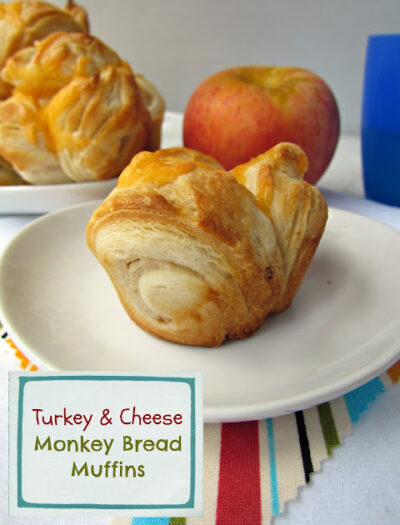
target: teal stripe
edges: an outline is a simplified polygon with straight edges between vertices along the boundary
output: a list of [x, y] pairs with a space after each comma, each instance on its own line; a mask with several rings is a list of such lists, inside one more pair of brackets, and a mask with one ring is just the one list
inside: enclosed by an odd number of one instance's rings
[[280, 513], [277, 474], [276, 462], [275, 445], [273, 425], [273, 420], [269, 418], [266, 421], [267, 425], [268, 445], [269, 454], [270, 472], [271, 488], [272, 510], [272, 515], [277, 515]]
[[133, 518], [131, 524], [132, 525], [169, 525], [170, 518], [163, 518], [165, 517], [159, 518], [154, 517], [152, 518], [147, 518], [143, 517], [145, 518]]
[[344, 397], [349, 415], [352, 423], [358, 422], [362, 413], [368, 408], [369, 404], [375, 400], [378, 394], [384, 392], [385, 390], [383, 383], [379, 378], [375, 378], [375, 379], [356, 389], [347, 394], [344, 395]]

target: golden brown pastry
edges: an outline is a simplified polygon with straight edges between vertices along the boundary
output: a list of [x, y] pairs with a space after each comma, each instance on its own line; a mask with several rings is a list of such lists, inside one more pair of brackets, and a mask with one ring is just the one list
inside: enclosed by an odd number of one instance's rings
[[205, 346], [217, 346], [226, 338], [240, 338], [248, 336], [258, 328], [280, 295], [282, 279], [282, 260], [271, 223], [257, 207], [250, 192], [229, 173], [215, 169], [209, 157], [197, 153], [197, 160], [191, 160], [192, 150], [174, 149], [166, 152], [142, 152], [137, 154], [121, 175], [117, 186], [94, 213], [87, 227], [87, 240], [89, 247], [108, 273], [129, 316], [140, 326], [152, 334], [179, 343]]
[[146, 107], [150, 114], [152, 122], [152, 128], [148, 148], [151, 152], [160, 149], [161, 137], [161, 129], [166, 107], [165, 101], [154, 84], [149, 81], [144, 75], [135, 73], [135, 78], [141, 92]]
[[[63, 10], [47, 2], [39, 1], [25, 0], [6, 3], [0, 3], [0, 71], [9, 57], [19, 50], [32, 45], [36, 41], [44, 38], [55, 31], [71, 32], [88, 32], [88, 26], [87, 15], [83, 8], [77, 5], [73, 1], [69, 1]], [[5, 80], [0, 78], [0, 99], [4, 99], [11, 94], [12, 86]]]
[[0, 103], [0, 153], [26, 181], [32, 184], [47, 184], [108, 179], [119, 174], [135, 153], [148, 148], [151, 135], [151, 119], [130, 66], [121, 60], [117, 54], [97, 38], [88, 34], [58, 32], [15, 54], [8, 60], [3, 72], [3, 78], [15, 87], [12, 96]]
[[61, 167], [70, 178], [79, 182], [108, 179], [119, 174], [137, 152], [147, 148], [151, 130], [151, 121], [130, 68], [125, 64], [120, 67], [106, 65], [98, 76], [76, 78], [54, 96], [44, 112], [48, 126], [48, 130], [58, 155]]
[[87, 227], [87, 244], [107, 272], [128, 314], [138, 325], [154, 335], [179, 343], [206, 346], [216, 346], [226, 338], [245, 338], [257, 329], [269, 313], [282, 311], [290, 305], [304, 276], [323, 233], [327, 217], [327, 206], [318, 189], [303, 181], [302, 177], [307, 168], [307, 159], [302, 149], [291, 143], [283, 143], [227, 174], [212, 157], [187, 148], [172, 148], [151, 153], [144, 152], [137, 155], [120, 176], [117, 187], [94, 213]]
[[56, 184], [72, 182], [62, 169], [53, 147], [48, 148], [51, 140], [37, 107], [31, 98], [21, 93], [19, 93], [0, 103], [0, 153], [14, 168], [24, 181], [33, 184]]
[[307, 157], [300, 147], [291, 143], [281, 143], [245, 164], [235, 167], [231, 172], [241, 184], [247, 187], [254, 195], [258, 206], [270, 220], [274, 228], [283, 263], [284, 275], [284, 280], [280, 297], [272, 311], [282, 312], [290, 305], [302, 281], [323, 233], [327, 217], [327, 205], [322, 195], [316, 187], [305, 182], [302, 178], [308, 167]]
[[196, 150], [190, 148], [184, 147], [172, 147], [156, 151], [155, 155], [158, 159], [169, 162], [173, 164], [183, 160], [193, 161], [198, 167], [209, 168], [217, 170], [223, 170], [222, 165], [216, 160], [212, 157]]
[[90, 77], [99, 75], [105, 66], [113, 65], [121, 68], [125, 64], [117, 54], [100, 40], [90, 35], [82, 33], [73, 33], [57, 32], [31, 46], [24, 49], [13, 55], [7, 62], [2, 72], [3, 79], [13, 85], [16, 91], [32, 97], [41, 107], [45, 104], [64, 87], [77, 77]]
[[[83, 32], [89, 33], [90, 27], [88, 15], [85, 9], [81, 5], [76, 4], [74, 0], [67, 0], [67, 2], [63, 9], [67, 13], [71, 15], [74, 19], [82, 28]], [[57, 29], [58, 32], [61, 29]]]
[[0, 157], [0, 186], [7, 186], [22, 185], [26, 183], [18, 174], [8, 162], [4, 159]]

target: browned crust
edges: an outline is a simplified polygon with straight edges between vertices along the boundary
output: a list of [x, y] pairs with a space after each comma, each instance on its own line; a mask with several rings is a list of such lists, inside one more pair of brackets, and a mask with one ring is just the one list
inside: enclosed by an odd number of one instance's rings
[[[88, 32], [89, 26], [87, 14], [83, 8], [73, 2], [69, 2], [70, 5], [62, 9], [47, 2], [27, 0], [1, 3], [0, 8], [0, 69], [4, 66], [8, 58], [18, 51], [31, 45], [34, 41], [42, 39], [57, 31], [63, 31], [71, 33]], [[0, 99], [5, 99], [12, 93], [12, 86], [4, 79], [0, 78]]]
[[[132, 69], [111, 49], [100, 40], [89, 34], [56, 32], [15, 54], [8, 60], [3, 72], [3, 79], [14, 85], [13, 95], [0, 104], [0, 152], [21, 176], [30, 183], [39, 184], [73, 181], [105, 180], [119, 175], [135, 154], [148, 147], [152, 124], [149, 112], [146, 108]], [[32, 158], [36, 155], [36, 164], [32, 163]]]
[[257, 205], [271, 221], [274, 227], [284, 263], [286, 276], [280, 297], [271, 311], [282, 312], [290, 306], [303, 280], [325, 228], [328, 212], [326, 201], [317, 188], [303, 180], [303, 176], [307, 169], [308, 164], [306, 155], [300, 147], [291, 143], [280, 143], [247, 163], [234, 168], [232, 172], [239, 182], [243, 184], [254, 193]]
[[326, 201], [320, 193], [313, 191], [312, 194], [314, 203], [311, 210], [308, 214], [307, 228], [305, 232], [301, 245], [299, 249], [286, 285], [285, 293], [281, 295], [273, 310], [275, 312], [281, 312], [287, 309], [291, 304], [296, 295], [310, 265], [313, 257], [317, 249], [325, 229], [328, 216], [328, 209]]
[[[121, 176], [117, 187], [94, 213], [87, 227], [87, 244], [106, 270], [128, 315], [142, 328], [151, 334], [176, 343], [204, 346], [217, 346], [227, 338], [231, 339], [248, 337], [258, 329], [270, 312], [282, 312], [291, 304], [305, 275], [323, 233], [327, 218], [327, 204], [318, 189], [301, 180], [308, 163], [303, 151], [295, 145], [282, 144], [266, 154], [232, 171], [238, 180], [231, 174], [214, 167], [212, 162], [190, 150], [180, 148], [152, 153], [146, 152], [137, 154]], [[111, 226], [117, 232], [138, 228], [144, 236], [153, 227], [165, 242], [178, 231], [185, 241], [170, 241], [196, 246], [207, 247], [217, 262], [213, 276], [215, 284], [204, 278], [199, 301], [185, 309], [177, 311], [172, 324], [155, 323], [147, 317], [146, 311], [133, 306], [126, 286], [117, 279], [109, 254], [98, 251], [96, 242], [98, 234]], [[181, 268], [199, 269], [185, 253]], [[254, 197], [246, 187], [254, 191]]]
[[[281, 281], [279, 252], [266, 264], [262, 262], [262, 257], [257, 256], [248, 235], [249, 227], [253, 226], [254, 216], [257, 211], [251, 194], [228, 173], [197, 168], [193, 173], [182, 175], [173, 183], [161, 188], [146, 184], [125, 188], [117, 188], [95, 212], [87, 228], [87, 242], [90, 248], [106, 268], [128, 315], [140, 326], [150, 333], [177, 343], [207, 346], [217, 346], [227, 337], [232, 339], [246, 337], [258, 329], [268, 314], [280, 293]], [[196, 331], [186, 327], [182, 330], [170, 331], [167, 327], [155, 327], [133, 309], [124, 292], [116, 282], [112, 271], [96, 251], [96, 238], [97, 232], [115, 222], [134, 227], [139, 224], [157, 224], [159, 228], [176, 228], [190, 239], [194, 239], [223, 259], [230, 281], [230, 286], [224, 285], [224, 293], [210, 286], [208, 298], [217, 305], [219, 316], [210, 316], [208, 320], [197, 325]], [[199, 314], [194, 311], [189, 314], [194, 317]]]

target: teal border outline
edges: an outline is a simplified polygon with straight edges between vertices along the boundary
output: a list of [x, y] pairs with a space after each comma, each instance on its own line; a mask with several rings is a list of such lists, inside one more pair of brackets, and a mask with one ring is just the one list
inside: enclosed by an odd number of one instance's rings
[[[22, 508], [52, 508], [59, 509], [63, 508], [78, 509], [172, 509], [194, 508], [195, 502], [196, 439], [195, 378], [151, 376], [106, 376], [89, 375], [59, 376], [55, 376], [19, 377], [18, 402], [17, 456], [17, 507]], [[64, 381], [62, 380], [117, 381], [150, 381], [173, 382], [180, 382], [188, 384], [190, 389], [191, 405], [191, 436], [190, 440], [191, 454], [190, 493], [188, 501], [182, 504], [145, 505], [91, 504], [57, 504], [35, 503], [25, 501], [22, 496], [22, 426], [23, 404], [24, 389], [27, 383], [31, 381]]]

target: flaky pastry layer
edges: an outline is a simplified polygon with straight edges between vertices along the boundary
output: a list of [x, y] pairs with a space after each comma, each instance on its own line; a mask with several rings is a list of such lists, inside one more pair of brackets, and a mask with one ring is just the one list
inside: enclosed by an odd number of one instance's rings
[[[88, 34], [57, 32], [14, 54], [7, 62], [2, 72], [3, 79], [14, 86], [13, 94], [0, 104], [0, 154], [8, 161], [24, 180], [32, 184], [50, 184], [108, 179], [117, 176], [137, 152], [159, 146], [161, 124], [165, 108], [160, 94], [156, 105], [157, 89], [152, 85], [152, 97], [145, 98], [129, 65], [100, 40]], [[146, 107], [146, 101], [153, 112], [154, 118]], [[148, 85], [147, 80], [142, 80], [142, 84]]]
[[297, 145], [290, 143], [281, 143], [246, 163], [236, 167], [231, 172], [238, 181], [254, 194], [258, 206], [270, 220], [273, 226], [283, 263], [284, 280], [280, 297], [273, 311], [279, 312], [284, 310], [291, 304], [304, 277], [324, 230], [327, 219], [327, 204], [319, 190], [314, 186], [303, 180], [303, 176], [308, 166], [307, 158], [303, 150]]
[[118, 186], [95, 212], [87, 228], [87, 241], [90, 248], [108, 273], [129, 316], [139, 325], [150, 333], [174, 342], [205, 346], [219, 345], [225, 338], [240, 338], [248, 336], [260, 326], [280, 293], [281, 271], [282, 263], [271, 224], [254, 204], [254, 198], [229, 173], [199, 166], [194, 160], [169, 161], [167, 156], [145, 152], [136, 155], [126, 172], [121, 175]]
[[[8, 58], [18, 51], [33, 44], [37, 40], [43, 39], [53, 32], [61, 31], [70, 33], [81, 32], [88, 32], [89, 26], [87, 15], [84, 9], [70, 0], [65, 7], [61, 9], [47, 2], [41, 1], [24, 0], [6, 3], [0, 2], [0, 70], [2, 69]], [[0, 78], [0, 99], [4, 99], [11, 94], [12, 86], [6, 79]]]
[[108, 273], [127, 314], [140, 326], [152, 334], [177, 343], [214, 347], [227, 338], [241, 338], [249, 336], [261, 325], [268, 314], [286, 309], [293, 299], [304, 276], [324, 229], [327, 213], [325, 201], [317, 189], [302, 181], [302, 176], [307, 167], [307, 160], [303, 151], [294, 144], [283, 143], [250, 162], [236, 168], [230, 174], [221, 169], [214, 159], [188, 148], [173, 148], [152, 153], [144, 152], [137, 154], [121, 175], [116, 188], [94, 213], [87, 227], [87, 244]]

